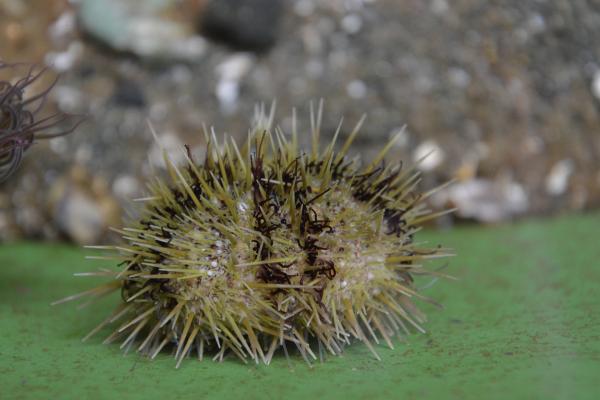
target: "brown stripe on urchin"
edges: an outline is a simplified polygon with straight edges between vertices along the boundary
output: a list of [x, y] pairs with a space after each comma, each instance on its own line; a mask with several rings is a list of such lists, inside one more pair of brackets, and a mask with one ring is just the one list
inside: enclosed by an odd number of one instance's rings
[[[332, 280], [336, 273], [334, 261], [319, 259], [319, 251], [328, 249], [318, 245], [318, 240], [315, 236], [326, 230], [332, 234], [334, 229], [330, 226], [327, 218], [319, 219], [315, 210], [311, 204], [329, 191], [327, 189], [307, 200], [308, 194], [312, 192], [311, 186], [298, 186], [302, 179], [298, 167], [300, 159], [305, 161], [306, 169], [309, 173], [315, 174], [320, 172], [323, 161], [315, 162], [306, 160], [307, 156], [303, 153], [285, 166], [280, 155], [276, 156], [274, 164], [282, 173], [282, 182], [294, 192], [295, 203], [291, 209], [298, 210], [299, 226], [298, 238], [295, 239], [299, 250], [304, 252], [306, 262], [311, 268], [302, 272], [300, 283], [304, 283], [305, 278], [311, 280], [321, 274]], [[275, 189], [275, 171], [271, 170], [267, 176], [263, 168], [264, 160], [263, 145], [268, 134], [264, 133], [256, 138], [256, 153], [251, 156], [252, 174], [252, 194], [254, 207], [253, 216], [255, 220], [254, 229], [261, 234], [261, 240], [255, 239], [253, 248], [258, 258], [262, 260], [269, 259], [272, 255], [270, 249], [273, 243], [272, 232], [281, 228], [286, 229], [291, 227], [280, 213], [286, 206], [287, 198], [279, 196]], [[257, 277], [265, 283], [290, 284], [290, 277], [298, 275], [286, 272], [292, 264], [288, 263], [274, 263], [270, 264], [262, 264]], [[316, 290], [317, 294], [322, 291], [327, 282], [323, 282], [322, 287]], [[280, 293], [283, 289], [276, 289], [273, 293]]]
[[[250, 156], [250, 162], [252, 178], [251, 190], [253, 207], [252, 216], [254, 220], [253, 228], [261, 235], [252, 240], [253, 246], [252, 248], [258, 260], [268, 260], [271, 256], [271, 248], [273, 243], [271, 235], [273, 231], [281, 226], [280, 222], [274, 221], [280, 208], [277, 195], [273, 190], [273, 185], [271, 181], [273, 176], [267, 177], [263, 168], [264, 157], [263, 152], [264, 140], [267, 135], [264, 134], [256, 138], [256, 153]], [[288, 274], [285, 271], [285, 266], [280, 263], [274, 263], [272, 264], [260, 264], [257, 275], [258, 279], [266, 283], [285, 284], [291, 284]]]
[[219, 146], [214, 135], [207, 137], [206, 159], [203, 164], [196, 164], [187, 148], [188, 164], [180, 169], [166, 158], [170, 184], [158, 178], [152, 184], [139, 220], [120, 230], [127, 244], [115, 248], [121, 255], [107, 257], [123, 263], [111, 283], [64, 300], [71, 300], [82, 295], [94, 298], [120, 288], [124, 304], [94, 331], [119, 320], [126, 320], [109, 336], [108, 341], [124, 338], [122, 347], [129, 348], [138, 337], [142, 338], [138, 350], [154, 357], [167, 345], [173, 344], [178, 365], [194, 349], [201, 358], [207, 348], [217, 349], [216, 359], [222, 359], [227, 350], [241, 358], [268, 363], [277, 349], [292, 343], [307, 361], [316, 356], [312, 349], [314, 343], [333, 354], [339, 354], [353, 339], [365, 343], [377, 358], [377, 353], [373, 345], [381, 339], [392, 347], [391, 335], [409, 333], [409, 325], [420, 331], [425, 316], [414, 306], [413, 299], [427, 300], [414, 287], [413, 275], [441, 275], [421, 268], [422, 261], [447, 255], [443, 248], [421, 249], [414, 243], [413, 236], [421, 222], [434, 217], [415, 188], [419, 174], [398, 164], [385, 165], [383, 159], [392, 142], [366, 167], [345, 157], [362, 121], [347, 138], [340, 151], [335, 152], [335, 139], [324, 149], [319, 147], [319, 119], [313, 117], [313, 145], [310, 153], [299, 152], [295, 130], [290, 138], [263, 125], [254, 129], [245, 145], [239, 149], [233, 140]]

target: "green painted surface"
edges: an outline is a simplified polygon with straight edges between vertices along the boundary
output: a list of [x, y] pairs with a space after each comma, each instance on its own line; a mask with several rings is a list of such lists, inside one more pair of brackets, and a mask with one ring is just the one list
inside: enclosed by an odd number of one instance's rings
[[458, 398], [462, 399], [549, 398], [600, 399], [600, 246], [598, 242], [599, 213], [489, 228], [473, 227], [438, 233], [427, 233], [420, 237], [454, 247], [460, 255], [451, 260], [449, 272], [460, 277], [460, 281], [442, 281], [426, 291], [447, 306], [444, 312], [425, 307], [430, 317], [427, 335], [411, 335], [406, 344], [398, 342], [395, 351], [379, 346], [382, 363], [373, 359], [365, 346], [358, 344], [351, 346], [342, 358], [331, 357], [310, 369], [297, 354], [289, 362], [281, 355], [269, 366], [244, 365], [231, 356], [222, 363], [190, 360], [175, 371], [175, 361], [166, 354], [151, 362], [134, 354], [123, 356], [116, 345], [101, 345], [101, 335], [83, 344], [79, 339], [101, 320], [118, 300], [114, 296], [83, 310], [77, 310], [75, 304], [50, 307], [49, 302], [88, 288], [98, 279], [72, 277], [71, 273], [105, 266], [95, 261], [84, 261], [84, 251], [62, 245], [34, 244], [0, 246], [0, 399], [46, 398], [51, 399], [85, 398], [90, 399], [201, 399], [205, 398], [264, 399]]

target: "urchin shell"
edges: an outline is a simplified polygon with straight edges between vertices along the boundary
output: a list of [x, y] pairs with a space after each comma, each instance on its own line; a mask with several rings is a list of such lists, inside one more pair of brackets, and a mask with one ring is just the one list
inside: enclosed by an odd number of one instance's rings
[[288, 138], [278, 129], [270, 130], [270, 119], [262, 117], [251, 131], [247, 143], [239, 148], [232, 139], [219, 146], [214, 135], [207, 137], [208, 146], [204, 163], [198, 164], [187, 151], [187, 165], [178, 167], [165, 157], [171, 182], [157, 179], [152, 183], [139, 220], [120, 230], [128, 244], [116, 247], [122, 258], [121, 268], [110, 282], [80, 295], [100, 296], [115, 290], [121, 290], [123, 301], [115, 311], [89, 335], [116, 321], [124, 321], [105, 341], [123, 339], [121, 347], [130, 348], [135, 341], [138, 351], [154, 358], [167, 344], [172, 346], [178, 366], [185, 357], [196, 352], [201, 360], [205, 349], [215, 349], [214, 359], [221, 360], [228, 351], [243, 359], [269, 363], [277, 349], [293, 345], [307, 361], [317, 358], [315, 349], [337, 355], [353, 340], [362, 341], [378, 359], [374, 345], [382, 340], [391, 347], [393, 334], [407, 334], [412, 328], [421, 331], [425, 317], [414, 304], [414, 298], [428, 300], [417, 291], [412, 276], [437, 273], [424, 270], [421, 261], [447, 255], [445, 248], [422, 248], [413, 238], [422, 222], [436, 217], [422, 201], [429, 195], [415, 191], [420, 173], [397, 164], [385, 164], [381, 161], [394, 142], [389, 143], [371, 163], [362, 167], [358, 159], [349, 160], [346, 154], [362, 123], [362, 119], [336, 153], [335, 139], [324, 149], [319, 148], [320, 109], [316, 119], [312, 113], [312, 152], [299, 151], [296, 131]]

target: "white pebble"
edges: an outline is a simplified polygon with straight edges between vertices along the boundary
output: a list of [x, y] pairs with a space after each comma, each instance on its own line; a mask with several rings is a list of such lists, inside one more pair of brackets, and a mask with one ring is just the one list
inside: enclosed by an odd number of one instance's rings
[[544, 17], [542, 15], [535, 13], [537, 14], [532, 15], [527, 22], [527, 25], [529, 29], [532, 33], [539, 33], [545, 30], [546, 24]]
[[600, 99], [600, 69], [598, 69], [595, 73], [593, 78], [592, 85], [592, 92], [594, 96], [598, 99]]
[[446, 0], [433, 0], [431, 4], [431, 9], [435, 14], [440, 15], [447, 13], [449, 9], [449, 6]]
[[216, 95], [220, 103], [222, 111], [227, 114], [229, 114], [236, 110], [237, 106], [237, 100], [239, 96], [239, 82], [232, 80], [223, 80], [218, 82], [216, 89]]
[[69, 10], [61, 14], [57, 20], [53, 22], [48, 29], [48, 33], [53, 40], [58, 41], [73, 33], [76, 28], [76, 17], [74, 11]]
[[247, 53], [236, 53], [217, 65], [215, 69], [216, 74], [223, 80], [233, 80], [237, 81], [244, 77], [249, 71], [253, 63], [253, 57]]
[[563, 159], [555, 164], [551, 169], [547, 177], [545, 182], [546, 192], [551, 195], [555, 196], [563, 194], [567, 188], [569, 179], [574, 170], [574, 166], [572, 160], [568, 159]]
[[512, 217], [512, 216], [524, 213], [528, 208], [528, 199], [527, 194], [524, 189], [519, 183], [505, 179], [499, 179], [495, 181], [475, 178], [464, 182], [459, 182], [440, 192], [435, 196], [433, 201], [438, 204], [453, 203], [457, 208], [457, 214], [466, 218], [473, 218], [479, 221], [491, 223], [498, 222]]
[[149, 154], [149, 159], [152, 165], [156, 167], [165, 168], [163, 154], [163, 150], [165, 151], [172, 162], [176, 165], [180, 165], [187, 161], [184, 152], [182, 151], [183, 147], [183, 143], [175, 133], [168, 132], [163, 134], [158, 134], [158, 139], [160, 143], [154, 143]]
[[355, 99], [359, 99], [364, 97], [367, 93], [368, 88], [364, 82], [360, 80], [354, 80], [349, 83], [348, 84], [346, 88], [347, 93], [351, 98]]
[[313, 1], [309, 0], [300, 0], [295, 3], [294, 8], [294, 12], [298, 15], [303, 17], [307, 17], [313, 14], [313, 13], [315, 9], [315, 5]]
[[141, 189], [140, 184], [136, 178], [130, 175], [125, 174], [117, 177], [114, 181], [112, 187], [113, 191], [115, 195], [122, 199], [131, 199], [141, 193]]
[[63, 137], [58, 137], [51, 140], [49, 141], [49, 145], [51, 150], [58, 154], [65, 154], [68, 150], [69, 146], [68, 145], [68, 141]]
[[237, 108], [237, 102], [239, 95], [240, 82], [244, 76], [246, 76], [253, 64], [253, 59], [248, 53], [238, 53], [228, 58], [217, 66], [215, 71], [219, 78], [215, 91], [223, 112], [227, 114], [234, 112]]
[[60, 72], [64, 72], [70, 70], [76, 63], [83, 54], [83, 47], [82, 43], [78, 41], [73, 41], [64, 52], [50, 52], [46, 54], [45, 59], [45, 63], [50, 66], [55, 70]]
[[349, 14], [344, 17], [341, 22], [341, 26], [346, 32], [350, 34], [354, 34], [359, 32], [362, 26], [362, 20], [359, 15], [355, 14]]
[[426, 140], [419, 145], [414, 151], [413, 156], [413, 161], [418, 164], [419, 168], [424, 171], [430, 171], [436, 168], [444, 161], [445, 155], [444, 151], [441, 148], [434, 140]]
[[401, 127], [397, 127], [391, 130], [389, 135], [389, 139], [396, 138], [394, 143], [394, 147], [401, 148], [403, 148], [408, 145], [409, 140], [409, 136], [405, 125]]
[[471, 78], [468, 72], [461, 68], [450, 68], [448, 71], [448, 77], [451, 83], [455, 86], [460, 88], [464, 88], [468, 86], [471, 81]]

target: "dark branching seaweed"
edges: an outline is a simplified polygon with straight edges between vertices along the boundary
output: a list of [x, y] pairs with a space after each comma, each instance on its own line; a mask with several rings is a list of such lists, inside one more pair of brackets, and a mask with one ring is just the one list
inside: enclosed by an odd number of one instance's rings
[[79, 118], [67, 129], [59, 128], [66, 122], [72, 120], [72, 116], [61, 112], [54, 113], [46, 116], [40, 116], [50, 92], [57, 83], [58, 77], [49, 85], [40, 92], [25, 99], [25, 92], [29, 86], [33, 84], [41, 78], [47, 70], [47, 68], [38, 69], [36, 65], [26, 64], [8, 64], [0, 61], [0, 70], [18, 70], [26, 69], [25, 75], [14, 82], [7, 80], [0, 80], [0, 183], [4, 182], [17, 168], [21, 163], [24, 153], [36, 140], [53, 138], [67, 134], [75, 130], [79, 124], [83, 122], [83, 118]]

